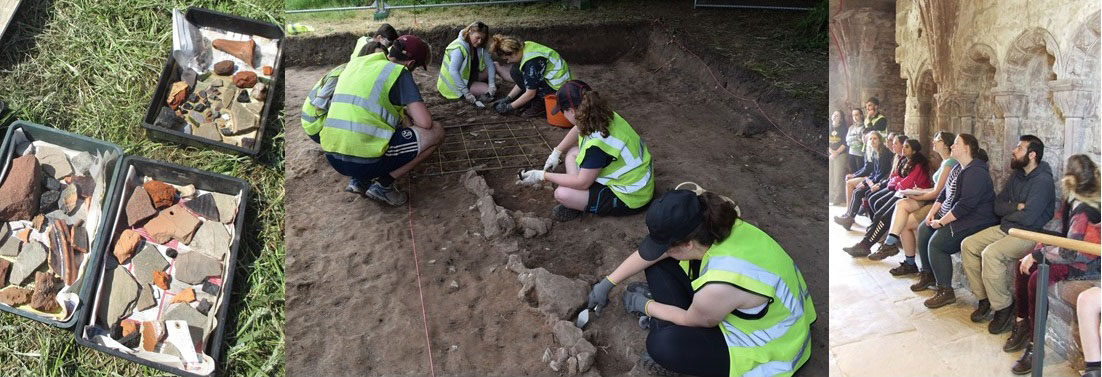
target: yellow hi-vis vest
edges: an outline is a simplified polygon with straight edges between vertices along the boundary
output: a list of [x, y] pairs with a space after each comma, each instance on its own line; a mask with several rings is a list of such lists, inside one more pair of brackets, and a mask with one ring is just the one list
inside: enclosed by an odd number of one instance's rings
[[321, 130], [327, 113], [331, 98], [336, 86], [338, 77], [344, 70], [347, 65], [343, 64], [331, 70], [321, 79], [317, 82], [309, 93], [304, 102], [300, 116], [301, 120], [301, 124], [307, 135], [312, 136], [318, 134]]
[[338, 77], [338, 81], [321, 133], [321, 145], [324, 152], [362, 158], [377, 158], [384, 154], [395, 129], [399, 126], [402, 107], [394, 105], [389, 100], [390, 90], [405, 67], [391, 62], [381, 52], [352, 59]]
[[373, 40], [373, 37], [363, 36], [358, 38], [357, 42], [351, 55], [349, 59], [353, 59], [360, 56], [361, 49], [369, 42]]
[[544, 73], [544, 80], [548, 83], [551, 88], [557, 90], [566, 82], [572, 79], [571, 74], [566, 62], [561, 58], [557, 52], [547, 47], [531, 41], [524, 42], [522, 60], [520, 61], [521, 67], [529, 60], [533, 58], [542, 57], [548, 59], [548, 64]]
[[649, 151], [639, 136], [620, 115], [614, 112], [608, 128], [609, 134], [606, 138], [599, 131], [586, 135], [579, 136], [579, 152], [575, 161], [580, 165], [584, 160], [587, 150], [594, 145], [613, 158], [613, 162], [599, 171], [596, 182], [608, 186], [617, 198], [631, 208], [639, 208], [651, 201], [654, 189], [653, 170]]
[[[469, 80], [471, 71], [470, 56], [470, 51], [466, 48], [467, 44], [458, 38], [446, 47], [440, 69], [436, 87], [442, 96], [448, 99], [458, 99], [461, 95], [459, 87], [455, 82], [461, 81], [465, 83]], [[462, 52], [463, 61], [460, 72], [460, 77], [452, 77], [449, 67], [451, 63], [451, 51], [458, 49]], [[486, 69], [485, 63], [480, 53], [477, 58], [479, 65], [478, 71], [482, 71]], [[474, 51], [481, 51], [477, 49]]]
[[730, 365], [729, 376], [790, 376], [810, 358], [810, 326], [817, 316], [805, 281], [789, 255], [770, 236], [754, 226], [737, 219], [730, 236], [723, 241], [710, 247], [701, 261], [699, 275], [694, 277], [690, 271], [689, 261], [682, 261], [681, 266], [692, 279], [693, 290], [698, 290], [706, 284], [714, 282], [726, 283], [769, 298], [764, 314], [760, 319], [746, 319], [729, 312], [719, 326], [728, 346]]

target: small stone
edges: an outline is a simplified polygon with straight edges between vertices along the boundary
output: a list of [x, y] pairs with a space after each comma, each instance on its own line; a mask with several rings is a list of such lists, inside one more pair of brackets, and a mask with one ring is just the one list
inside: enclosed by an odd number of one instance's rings
[[236, 101], [240, 103], [247, 103], [251, 102], [251, 98], [247, 90], [241, 90], [238, 94], [236, 98]]
[[448, 286], [449, 290], [454, 291], [459, 289], [459, 285], [457, 281], [453, 280], [448, 284]]
[[223, 127], [219, 128], [219, 133], [223, 136], [232, 136], [234, 133], [232, 129], [228, 127]]
[[90, 153], [86, 152], [81, 152], [76, 155], [69, 160], [75, 172], [80, 175], [88, 175], [92, 166], [94, 162], [94, 158]]
[[45, 272], [35, 272], [35, 285], [30, 304], [32, 308], [41, 312], [48, 313], [54, 313], [60, 310], [60, 306], [56, 300], [56, 295], [65, 284], [53, 274]]
[[194, 105], [194, 111], [199, 112], [206, 112], [204, 111], [208, 109], [208, 106], [202, 103], [201, 103]]
[[188, 288], [181, 291], [175, 295], [171, 303], [189, 303], [195, 300], [195, 293], [192, 288]]
[[61, 191], [57, 190], [52, 191], [47, 191], [41, 194], [39, 202], [39, 210], [42, 212], [50, 211], [57, 208], [57, 206], [61, 197]]
[[169, 275], [166, 272], [154, 270], [152, 274], [152, 280], [155, 285], [163, 290], [168, 290], [170, 285], [171, 280]]
[[74, 175], [71, 180], [71, 185], [76, 187], [78, 195], [83, 198], [91, 197], [95, 188], [96, 183], [94, 179], [88, 176], [76, 176]]
[[126, 205], [125, 211], [127, 218], [128, 226], [133, 227], [145, 220], [150, 218], [157, 214], [157, 212], [149, 195], [142, 186], [138, 186], [131, 195]]
[[163, 107], [158, 113], [156, 120], [154, 122], [154, 126], [167, 129], [178, 130], [182, 129], [185, 125], [185, 121], [181, 117], [183, 112], [175, 111], [175, 113], [171, 107]]
[[170, 258], [171, 258], [175, 259], [178, 255], [178, 253], [176, 249], [170, 248], [166, 248], [165, 254]]
[[165, 334], [164, 328], [162, 324], [158, 322], [144, 321], [142, 325], [141, 333], [142, 337], [141, 344], [142, 349], [148, 352], [154, 352], [158, 343], [159, 343]]
[[[194, 106], [191, 102], [186, 102], [188, 103], [184, 103], [181, 107], [182, 109], [190, 111], [191, 110], [195, 107]], [[187, 113], [186, 111], [185, 113]]]
[[271, 66], [263, 66], [262, 69], [262, 73], [266, 76], [271, 76], [273, 72], [273, 67]]
[[181, 198], [192, 198], [196, 194], [196, 190], [193, 184], [188, 185], [184, 186], [178, 188], [178, 191]]
[[255, 143], [255, 139], [253, 138], [242, 138], [241, 141], [241, 147], [248, 149], [254, 148], [253, 147]]
[[167, 208], [172, 205], [176, 194], [176, 189], [172, 186], [160, 181], [152, 180], [143, 184], [143, 187], [150, 197], [152, 201], [154, 208], [159, 209]]
[[128, 271], [120, 266], [116, 267], [105, 272], [102, 289], [107, 298], [106, 306], [106, 310], [100, 309], [97, 313], [99, 323], [109, 328], [114, 326], [124, 319], [132, 314], [138, 298], [140, 287]]
[[180, 105], [185, 102], [186, 97], [186, 93], [188, 89], [188, 84], [183, 81], [177, 81], [170, 86], [169, 94], [166, 98], [166, 104], [173, 110], [177, 109]]
[[16, 237], [20, 240], [25, 243], [30, 242], [30, 237], [32, 229], [28, 228], [25, 228], [21, 230], [16, 232]]
[[201, 290], [206, 293], [212, 296], [217, 296], [221, 288], [217, 285], [208, 281], [203, 282]]
[[32, 229], [40, 232], [44, 232], [44, 226], [46, 223], [46, 217], [41, 213], [37, 215], [32, 219]]
[[204, 299], [199, 302], [199, 303], [196, 308], [196, 310], [204, 315], [208, 315], [210, 310], [212, 306], [211, 302], [208, 300]]
[[4, 259], [0, 259], [0, 283], [8, 281], [8, 276], [11, 269], [11, 264], [8, 260]]
[[49, 191], [60, 190], [61, 184], [59, 180], [54, 178], [51, 176], [43, 176], [42, 181], [44, 190]]
[[138, 282], [144, 285], [153, 283], [153, 271], [164, 271], [169, 265], [169, 263], [152, 244], [145, 243], [144, 247], [131, 260], [131, 269], [135, 276]]
[[64, 151], [59, 148], [43, 146], [36, 151], [35, 156], [46, 174], [60, 180], [65, 177], [73, 174], [73, 169]]
[[186, 322], [189, 328], [193, 342], [201, 339], [206, 331], [207, 321], [207, 316], [201, 313], [194, 308], [187, 304], [179, 303], [181, 304], [174, 304], [169, 308], [167, 312], [163, 317], [164, 321], [175, 320], [180, 320]]
[[175, 271], [175, 278], [180, 281], [189, 284], [198, 284], [202, 282], [207, 278], [211, 276], [218, 276], [222, 275], [222, 266], [221, 262], [203, 254], [198, 252], [192, 252], [179, 255], [174, 265]]
[[70, 241], [71, 241], [73, 250], [80, 253], [88, 253], [89, 243], [88, 234], [82, 222], [81, 222], [71, 228]]
[[145, 310], [156, 306], [156, 302], [153, 296], [151, 286], [147, 284], [141, 284], [139, 289], [138, 298], [135, 309], [139, 311]]
[[13, 307], [24, 305], [30, 302], [32, 295], [32, 291], [28, 289], [16, 286], [10, 286], [0, 291], [0, 303]]
[[190, 211], [208, 220], [219, 221], [219, 213], [213, 195], [209, 193], [206, 193], [198, 196], [191, 200], [181, 203]]
[[39, 200], [42, 191], [40, 183], [42, 172], [37, 159], [32, 155], [16, 158], [9, 163], [10, 169], [0, 187], [0, 221], [29, 220], [38, 213]]
[[215, 78], [210, 81], [210, 86], [215, 88], [222, 87], [223, 85], [223, 80], [221, 79]]
[[47, 251], [44, 245], [36, 241], [26, 244], [16, 259], [10, 273], [9, 282], [15, 285], [21, 285], [37, 269], [47, 260]]
[[199, 101], [199, 98], [197, 94], [196, 93], [192, 93], [188, 98], [188, 102], [191, 103], [195, 103]]
[[[10, 236], [6, 238], [0, 238], [0, 255], [5, 256], [12, 257], [16, 257], [19, 253], [22, 246], [23, 242], [13, 236]], [[0, 285], [1, 285], [8, 280], [6, 279], [0, 281]]]
[[156, 243], [163, 244], [174, 238], [186, 244], [190, 242], [194, 233], [201, 221], [179, 204], [177, 204], [162, 211], [156, 216], [145, 224], [145, 228], [149, 235]]
[[231, 240], [229, 232], [226, 230], [226, 226], [218, 222], [211, 221], [209, 222], [204, 222], [197, 231], [192, 242], [188, 245], [192, 250], [201, 252], [217, 260], [224, 260], [225, 256], [229, 251]]
[[234, 74], [232, 78], [234, 85], [239, 88], [251, 88], [256, 85], [257, 81], [257, 76], [255, 72], [249, 71], [241, 71]]
[[142, 237], [136, 232], [130, 229], [127, 229], [122, 232], [117, 241], [113, 253], [120, 265], [125, 264], [134, 254], [138, 247], [142, 242]]
[[78, 189], [75, 184], [70, 184], [61, 192], [61, 196], [58, 202], [58, 207], [63, 213], [71, 215], [77, 211], [77, 207], [80, 203], [80, 198]]
[[208, 122], [208, 120], [200, 111], [196, 109], [196, 111], [189, 112], [189, 120], [193, 122], [193, 124], [197, 125], [201, 125]]
[[251, 96], [258, 101], [262, 102], [266, 99], [267, 93], [267, 86], [262, 83], [257, 83], [253, 88], [251, 92]]
[[217, 127], [214, 123], [207, 122], [207, 123], [200, 124], [196, 130], [195, 135], [204, 138], [217, 141], [222, 141], [222, 136]]
[[[224, 60], [215, 64], [213, 69], [215, 74], [224, 76], [233, 74], [235, 70], [235, 66], [233, 62], [228, 60]], [[216, 79], [217, 81], [221, 81], [220, 79]]]
[[214, 197], [217, 208], [218, 208], [220, 221], [227, 224], [232, 223], [238, 210], [237, 200], [235, 196], [218, 193], [211, 193]]
[[121, 322], [120, 326], [121, 328], [121, 334], [123, 337], [128, 336], [133, 333], [139, 331], [140, 322], [133, 320], [128, 319]]

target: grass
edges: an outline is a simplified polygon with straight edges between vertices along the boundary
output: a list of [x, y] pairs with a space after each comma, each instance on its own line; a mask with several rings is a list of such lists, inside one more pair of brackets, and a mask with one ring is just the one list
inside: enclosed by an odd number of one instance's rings
[[[284, 375], [284, 339], [283, 158], [283, 121], [281, 113], [269, 122], [262, 153], [256, 160], [171, 144], [148, 141], [139, 123], [151, 98], [171, 44], [171, 10], [193, 5], [282, 25], [284, 0], [193, 1], [171, 0], [25, 0], [0, 46], [0, 97], [11, 109], [4, 122], [20, 119], [50, 126], [119, 144], [128, 155], [138, 155], [237, 177], [249, 181], [252, 191], [247, 207], [245, 230], [240, 248], [222, 360], [219, 366], [222, 375]], [[153, 375], [163, 373], [76, 345], [72, 332], [57, 329], [13, 315], [0, 313], [0, 376], [73, 376]], [[276, 95], [282, 96], [282, 88], [275, 88]]]

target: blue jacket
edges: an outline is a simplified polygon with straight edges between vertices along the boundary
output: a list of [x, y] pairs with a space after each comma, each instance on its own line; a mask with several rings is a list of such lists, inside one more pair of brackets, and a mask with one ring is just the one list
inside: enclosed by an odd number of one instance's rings
[[936, 200], [943, 205], [950, 205], [949, 210], [956, 218], [949, 226], [951, 232], [977, 230], [997, 224], [999, 221], [994, 212], [994, 189], [987, 162], [979, 159], [974, 159], [966, 166], [956, 165], [953, 170], [962, 169], [956, 179], [957, 187], [953, 198], [948, 198], [949, 186], [955, 183], [948, 181]]
[[878, 155], [879, 156], [872, 160], [865, 160], [865, 164], [858, 171], [854, 173], [854, 177], [866, 177], [875, 182], [878, 182], [888, 177], [892, 168], [891, 164], [893, 155], [889, 150], [883, 148], [883, 152]]

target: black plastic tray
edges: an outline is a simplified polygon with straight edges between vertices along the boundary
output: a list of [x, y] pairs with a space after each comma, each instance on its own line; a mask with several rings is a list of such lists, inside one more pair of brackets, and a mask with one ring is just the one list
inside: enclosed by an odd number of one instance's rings
[[179, 80], [180, 74], [178, 67], [170, 51], [155, 92], [141, 124], [151, 139], [173, 142], [200, 148], [206, 148], [255, 157], [259, 154], [263, 143], [263, 139], [273, 102], [277, 95], [272, 92], [281, 78], [282, 53], [284, 33], [277, 25], [196, 7], [189, 7], [185, 15], [187, 20], [198, 27], [210, 27], [227, 31], [256, 35], [271, 39], [280, 39], [280, 43], [273, 67], [273, 72], [269, 84], [269, 92], [261, 112], [259, 128], [252, 148], [245, 148], [188, 134], [178, 131], [154, 126], [157, 114], [164, 105], [171, 84]]
[[110, 152], [116, 155], [115, 163], [108, 163], [109, 167], [105, 174], [107, 192], [105, 193], [101, 220], [97, 234], [91, 241], [88, 262], [85, 267], [81, 289], [78, 293], [81, 303], [70, 318], [64, 322], [0, 304], [0, 310], [18, 315], [59, 328], [72, 328], [87, 310], [90, 305], [91, 288], [97, 283], [91, 267], [98, 264], [97, 258], [101, 253], [96, 250], [103, 248], [106, 241], [104, 237], [108, 216], [115, 204], [111, 202], [115, 196], [114, 189], [122, 163], [123, 157], [121, 148], [113, 144], [84, 136], [24, 121], [15, 121], [6, 131], [4, 141], [0, 149], [0, 168], [7, 167], [13, 151], [13, 135], [16, 130], [22, 130], [30, 141], [45, 141], [65, 148], [92, 153], [103, 152]]
[[[193, 184], [197, 189], [233, 195], [240, 191], [241, 197], [234, 223], [235, 230], [225, 268], [228, 272], [221, 288], [224, 295], [222, 304], [216, 314], [219, 324], [209, 341], [205, 345], [205, 352], [214, 360], [216, 368], [213, 374], [217, 375], [227, 321], [228, 310], [232, 303], [232, 287], [236, 267], [238, 250], [244, 230], [245, 211], [250, 192], [249, 184], [240, 179], [161, 161], [131, 156], [124, 159], [113, 189], [112, 209], [109, 213], [111, 217], [108, 241], [113, 240], [115, 234], [120, 233], [113, 226], [118, 211], [124, 210], [125, 204], [122, 198], [127, 173], [130, 167], [134, 167], [138, 176], [143, 176], [168, 183], [179, 185]], [[197, 377], [207, 377], [143, 359], [95, 344], [83, 337], [83, 329], [94, 322], [90, 310], [81, 313], [80, 321], [75, 329], [75, 336], [77, 343], [104, 353], [156, 369], [182, 376]], [[96, 250], [100, 255], [92, 272], [96, 282], [101, 279], [107, 246]], [[89, 297], [89, 300], [98, 300], [98, 297]], [[111, 245], [111, 241], [104, 244]]]

